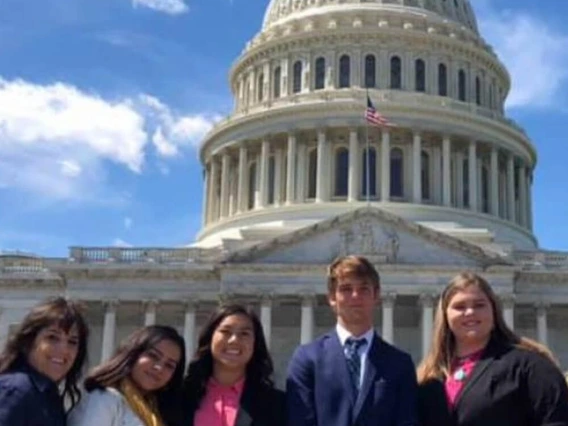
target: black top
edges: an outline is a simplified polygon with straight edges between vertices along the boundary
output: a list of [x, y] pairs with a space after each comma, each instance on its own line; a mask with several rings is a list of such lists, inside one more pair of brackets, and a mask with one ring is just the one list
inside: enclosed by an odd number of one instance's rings
[[448, 407], [445, 390], [444, 381], [435, 379], [419, 385], [418, 400], [418, 411], [421, 426], [568, 426], [568, 389], [561, 371], [546, 357], [536, 352], [496, 343], [491, 343], [475, 367], [470, 377], [457, 397], [453, 410]]
[[18, 367], [0, 375], [0, 426], [65, 426], [66, 421], [63, 402], [56, 385], [53, 381], [39, 373], [26, 363], [21, 363]]

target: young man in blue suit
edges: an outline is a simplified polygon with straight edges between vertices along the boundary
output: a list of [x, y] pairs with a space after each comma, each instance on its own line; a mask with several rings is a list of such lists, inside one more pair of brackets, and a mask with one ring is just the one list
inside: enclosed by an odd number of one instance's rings
[[374, 331], [373, 323], [374, 311], [380, 297], [379, 275], [373, 266], [366, 258], [359, 256], [348, 256], [337, 259], [328, 268], [328, 300], [337, 317], [336, 328], [312, 342], [297, 348], [289, 364], [287, 382], [288, 426], [417, 426], [415, 396], [417, 387], [415, 369], [410, 356], [384, 341]]

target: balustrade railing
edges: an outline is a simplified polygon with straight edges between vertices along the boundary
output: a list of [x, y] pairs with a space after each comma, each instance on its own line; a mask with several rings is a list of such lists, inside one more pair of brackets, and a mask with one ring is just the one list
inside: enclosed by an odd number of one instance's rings
[[221, 249], [207, 249], [191, 247], [183, 248], [143, 248], [137, 247], [133, 248], [127, 247], [70, 247], [69, 260], [78, 263], [155, 263], [168, 264], [202, 262], [215, 259], [221, 253]]

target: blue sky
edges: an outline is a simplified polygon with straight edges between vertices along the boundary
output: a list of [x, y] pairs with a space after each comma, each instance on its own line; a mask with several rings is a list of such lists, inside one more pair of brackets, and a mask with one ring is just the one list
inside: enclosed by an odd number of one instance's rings
[[[247, 41], [259, 30], [267, 0], [4, 0], [0, 2], [0, 250], [23, 250], [47, 256], [66, 256], [70, 245], [100, 246], [123, 245], [148, 246], [178, 246], [192, 242], [201, 222], [202, 176], [196, 148], [213, 121], [229, 113], [232, 105], [226, 72]], [[508, 114], [524, 126], [540, 153], [533, 196], [535, 207], [535, 231], [542, 247], [568, 250], [568, 211], [567, 136], [563, 126], [568, 120], [568, 32], [561, 17], [568, 15], [568, 3], [555, 0], [472, 0], [482, 32], [511, 71], [514, 87], [508, 102]]]

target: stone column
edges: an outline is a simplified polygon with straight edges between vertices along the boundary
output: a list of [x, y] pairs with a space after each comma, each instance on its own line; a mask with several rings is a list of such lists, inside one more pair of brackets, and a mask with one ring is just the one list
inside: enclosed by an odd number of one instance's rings
[[384, 128], [381, 133], [381, 201], [386, 202], [390, 201], [390, 132]]
[[418, 204], [422, 203], [422, 190], [421, 167], [421, 136], [419, 132], [415, 132], [413, 136], [412, 163], [413, 194], [413, 203]]
[[210, 177], [210, 173], [206, 164], [203, 170], [203, 188], [202, 199], [203, 203], [202, 208], [202, 222], [205, 226], [208, 222], [209, 216], [209, 200], [208, 193], [209, 195]]
[[490, 160], [490, 177], [489, 181], [490, 191], [490, 210], [491, 214], [498, 217], [499, 215], [499, 181], [498, 158], [498, 151], [496, 147], [492, 147], [491, 151]]
[[247, 174], [248, 176], [247, 169], [247, 150], [246, 145], [242, 144], [239, 149], [238, 181], [237, 200], [237, 212], [239, 213], [243, 212], [247, 210]]
[[109, 359], [112, 355], [114, 351], [115, 338], [116, 328], [116, 313], [118, 302], [115, 300], [104, 302], [105, 312], [104, 316], [103, 335], [102, 344], [101, 361], [105, 361]]
[[300, 203], [304, 202], [306, 198], [306, 187], [307, 161], [307, 147], [305, 144], [301, 144], [298, 146], [297, 167], [296, 196], [296, 200]]
[[211, 166], [210, 170], [211, 176], [209, 191], [209, 223], [217, 221], [218, 215], [218, 195], [217, 197], [219, 174], [219, 167], [215, 157], [212, 157], [210, 161], [211, 162]]
[[514, 330], [514, 306], [515, 302], [514, 299], [514, 295], [506, 295], [501, 297], [502, 301], [505, 322], [511, 330]]
[[260, 314], [260, 319], [268, 348], [270, 349], [271, 345], [272, 318], [272, 297], [269, 295], [263, 295], [261, 299]]
[[351, 202], [357, 201], [359, 197], [359, 190], [360, 172], [364, 169], [359, 167], [359, 158], [360, 154], [359, 149], [359, 145], [357, 129], [350, 129], [349, 138], [349, 150], [348, 193], [348, 201]]
[[301, 304], [301, 329], [300, 340], [301, 344], [309, 343], [313, 340], [314, 330], [314, 311], [315, 295], [306, 295], [302, 297]]
[[468, 155], [468, 168], [469, 176], [468, 174], [469, 194], [469, 208], [473, 211], [478, 211], [477, 182], [477, 156], [476, 141], [472, 140], [469, 144]]
[[149, 300], [144, 302], [145, 313], [144, 316], [144, 326], [150, 326], [156, 324], [156, 313], [158, 302], [155, 300]]
[[320, 203], [326, 201], [326, 185], [328, 182], [328, 177], [325, 172], [326, 170], [325, 164], [326, 150], [326, 138], [325, 131], [321, 130], [318, 130], [317, 137], [317, 166], [316, 189], [316, 202]]
[[264, 139], [261, 144], [260, 164], [259, 173], [260, 171], [259, 178], [260, 176], [259, 185], [259, 195], [258, 204], [254, 207], [259, 208], [263, 208], [267, 205], [268, 191], [268, 177], [269, 155], [269, 140]]
[[2, 308], [0, 308], [0, 348], [4, 348], [5, 345], [7, 341], [9, 332], [9, 322], [7, 316]]
[[286, 185], [286, 205], [290, 205], [294, 203], [296, 198], [295, 196], [296, 178], [296, 152], [297, 148], [296, 141], [296, 135], [290, 132], [288, 136], [287, 157], [287, 162]]
[[456, 207], [460, 208], [464, 208], [464, 154], [463, 150], [458, 150], [455, 155], [456, 183], [455, 187], [456, 189], [456, 198], [455, 203]]
[[382, 338], [389, 343], [394, 344], [394, 310], [396, 297], [396, 293], [388, 293], [381, 297], [382, 317]]
[[283, 152], [281, 148], [276, 148], [274, 155], [274, 189], [273, 187], [274, 194], [274, 205], [277, 206], [281, 205], [282, 201], [282, 184], [283, 158]]
[[527, 225], [529, 230], [533, 230], [533, 221], [532, 198], [532, 187], [533, 177], [532, 172], [533, 171], [529, 170], [529, 174], [527, 178], [527, 219], [528, 223]]
[[230, 173], [230, 157], [228, 153], [224, 152], [222, 156], [221, 184], [220, 195], [220, 217], [223, 218], [227, 217], [229, 212], [229, 195]]
[[526, 185], [526, 169], [523, 163], [518, 169], [519, 175], [519, 224], [523, 227], [527, 227], [527, 208]]
[[548, 346], [548, 331], [547, 316], [547, 312], [549, 305], [545, 303], [538, 303], [536, 307], [537, 321], [537, 337], [538, 341], [544, 345]]
[[191, 359], [195, 350], [195, 337], [196, 315], [196, 301], [189, 301], [185, 303], [184, 325], [184, 329], [183, 334], [185, 342], [186, 355], [186, 359], [189, 360]]
[[421, 329], [422, 327], [422, 357], [425, 357], [429, 351], [432, 339], [433, 327], [433, 315], [434, 297], [430, 294], [421, 294], [419, 297], [419, 301], [421, 306], [422, 312]]
[[516, 222], [516, 211], [515, 188], [515, 162], [513, 154], [509, 154], [507, 161], [507, 205], [508, 219], [513, 222]]
[[451, 153], [450, 138], [448, 135], [444, 135], [442, 145], [442, 165], [443, 177], [442, 181], [443, 193], [443, 205], [449, 207], [451, 206], [451, 170], [450, 166], [451, 162]]

